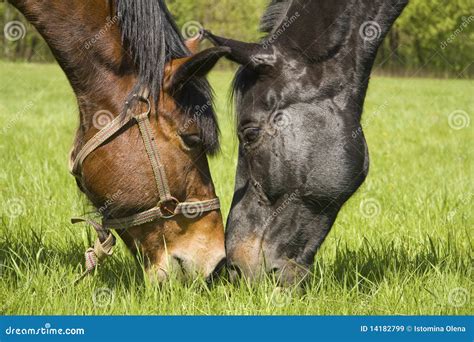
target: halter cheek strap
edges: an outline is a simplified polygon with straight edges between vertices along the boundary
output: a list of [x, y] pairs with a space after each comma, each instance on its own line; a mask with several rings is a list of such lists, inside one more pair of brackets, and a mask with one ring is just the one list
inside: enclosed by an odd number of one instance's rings
[[184, 215], [190, 218], [194, 218], [205, 212], [216, 210], [220, 208], [220, 203], [218, 198], [207, 200], [191, 202], [180, 202], [171, 194], [165, 170], [152, 129], [149, 117], [151, 110], [148, 90], [144, 90], [141, 95], [133, 94], [133, 100], [137, 100], [146, 104], [146, 111], [136, 116], [127, 111], [127, 118], [124, 119], [118, 116], [96, 134], [84, 145], [70, 165], [70, 171], [80, 183], [82, 179], [82, 164], [88, 156], [129, 123], [133, 121], [138, 124], [139, 129], [153, 173], [160, 200], [155, 207], [128, 217], [118, 218], [102, 217], [102, 224], [83, 218], [72, 218], [72, 224], [83, 222], [92, 225], [98, 234], [98, 238], [93, 248], [88, 249], [86, 253], [86, 272], [81, 278], [95, 269], [100, 262], [111, 254], [116, 241], [109, 229], [122, 230], [160, 219], [168, 219], [180, 214]]

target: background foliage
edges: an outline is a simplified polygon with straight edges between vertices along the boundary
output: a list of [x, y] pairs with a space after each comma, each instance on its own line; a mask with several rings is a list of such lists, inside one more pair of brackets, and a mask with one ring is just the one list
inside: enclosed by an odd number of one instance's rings
[[[386, 39], [378, 57], [377, 70], [385, 73], [422, 76], [430, 75], [452, 77], [472, 77], [474, 73], [472, 63], [474, 59], [474, 17], [472, 11], [472, 0], [411, 0], [410, 4]], [[169, 5], [180, 27], [191, 27], [197, 23], [222, 35], [244, 40], [257, 40], [260, 36], [258, 29], [258, 22], [268, 1], [264, 0], [241, 1], [233, 0], [168, 0]], [[8, 41], [3, 33], [0, 37], [0, 59], [40, 62], [53, 62], [54, 60], [46, 45], [38, 34], [30, 25], [26, 24], [27, 32], [25, 38], [15, 42]], [[2, 30], [9, 21], [16, 20], [26, 22], [18, 12], [5, 3], [0, 3], [0, 26]]]

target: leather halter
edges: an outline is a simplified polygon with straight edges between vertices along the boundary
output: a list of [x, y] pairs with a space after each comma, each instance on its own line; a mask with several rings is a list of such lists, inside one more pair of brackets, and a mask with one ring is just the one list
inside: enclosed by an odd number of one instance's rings
[[[87, 273], [94, 269], [101, 260], [101, 255], [96, 255], [102, 244], [107, 243], [107, 248], [102, 246], [105, 250], [104, 256], [111, 254], [111, 250], [115, 242], [109, 229], [122, 230], [160, 219], [169, 219], [179, 214], [190, 215], [187, 217], [194, 218], [204, 212], [213, 211], [220, 208], [220, 203], [218, 198], [207, 200], [191, 202], [180, 202], [171, 194], [164, 166], [162, 162], [156, 141], [154, 137], [149, 117], [151, 110], [148, 88], [140, 94], [134, 94], [132, 99], [146, 104], [146, 112], [135, 115], [128, 110], [126, 118], [118, 116], [97, 133], [84, 145], [70, 165], [70, 171], [78, 181], [82, 182], [82, 164], [88, 156], [129, 123], [133, 121], [138, 124], [140, 133], [152, 168], [159, 196], [159, 201], [155, 207], [128, 217], [118, 218], [102, 217], [102, 225], [89, 219], [81, 218], [73, 218], [72, 223], [86, 222], [94, 227], [99, 237], [95, 247], [86, 251], [86, 263]], [[91, 257], [97, 259], [88, 263]], [[130, 102], [126, 102], [127, 107]]]

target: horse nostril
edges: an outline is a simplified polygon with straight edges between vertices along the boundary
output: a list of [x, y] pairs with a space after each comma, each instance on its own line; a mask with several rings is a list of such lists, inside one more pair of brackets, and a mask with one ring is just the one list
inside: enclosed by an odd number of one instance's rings
[[185, 261], [181, 258], [175, 255], [172, 256], [172, 257], [175, 262], [179, 267], [179, 270], [183, 273], [181, 274], [186, 275], [186, 272]]
[[230, 281], [234, 281], [241, 277], [242, 275], [242, 271], [240, 267], [234, 264], [229, 264], [228, 266], [228, 270]]
[[273, 267], [270, 271], [271, 274], [277, 274], [280, 270], [280, 268], [278, 267]]
[[213, 277], [218, 277], [222, 272], [226, 264], [227, 260], [225, 257], [217, 264], [217, 265], [214, 270], [211, 274], [210, 276]]
[[212, 284], [213, 280], [219, 277], [221, 274], [225, 266], [227, 261], [225, 257], [216, 265], [216, 266], [214, 270], [211, 273], [206, 279], [206, 283], [209, 285]]
[[227, 262], [227, 259], [224, 257], [217, 265], [215, 269], [211, 274], [218, 275], [221, 273], [225, 266]]

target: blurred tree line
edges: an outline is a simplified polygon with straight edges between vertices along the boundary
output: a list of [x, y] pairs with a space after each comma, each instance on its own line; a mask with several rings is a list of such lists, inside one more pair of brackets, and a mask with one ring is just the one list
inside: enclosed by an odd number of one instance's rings
[[[472, 0], [411, 0], [410, 4], [387, 37], [379, 53], [377, 64], [377, 71], [385, 73], [424, 76], [439, 76], [472, 77], [474, 73], [472, 63], [474, 59], [474, 17]], [[195, 33], [201, 25], [221, 35], [243, 40], [256, 41], [262, 36], [258, 31], [259, 20], [269, 0], [238, 1], [234, 0], [168, 0], [167, 2], [179, 25], [185, 35]], [[0, 36], [0, 59], [16, 60], [34, 62], [50, 62], [54, 61], [49, 49], [38, 34], [13, 7], [4, 3], [0, 3], [0, 27], [4, 33]], [[25, 28], [24, 36], [20, 39], [12, 39], [6, 32], [12, 28], [7, 25], [13, 21], [21, 21]]]
[[472, 64], [474, 60], [474, 4], [472, 0], [410, 0], [410, 3], [385, 40], [378, 56], [378, 62], [383, 70], [399, 74], [403, 73], [411, 76], [424, 76], [427, 72], [439, 76], [473, 77], [474, 73], [474, 68]]

